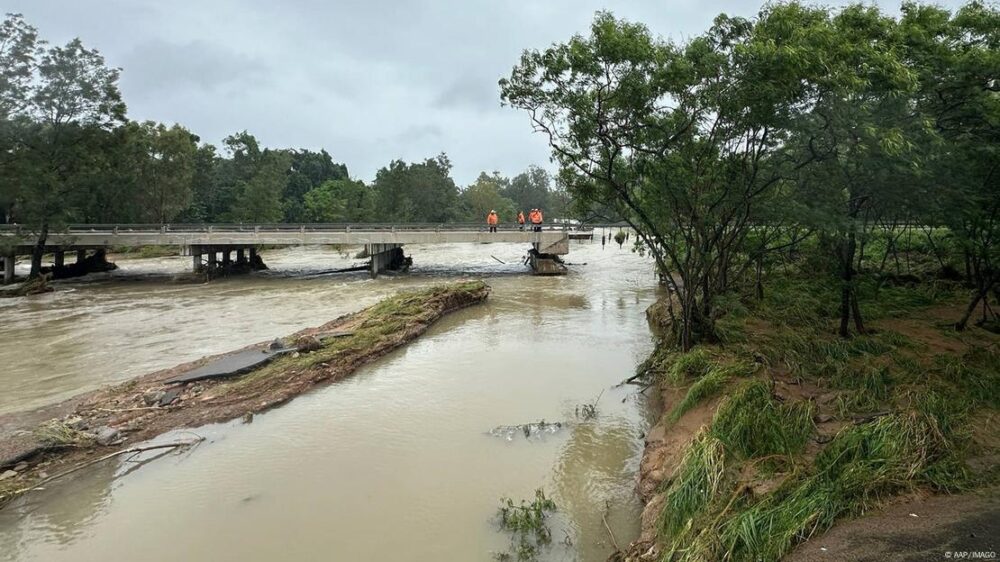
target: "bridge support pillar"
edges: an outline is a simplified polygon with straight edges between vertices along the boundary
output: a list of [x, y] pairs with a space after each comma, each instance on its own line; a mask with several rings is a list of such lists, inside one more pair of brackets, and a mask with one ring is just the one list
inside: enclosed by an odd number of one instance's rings
[[65, 254], [63, 250], [58, 250], [54, 252], [54, 268], [60, 268], [64, 267], [64, 262]]
[[11, 284], [14, 280], [14, 274], [15, 254], [11, 253], [3, 257], [3, 284]]
[[202, 254], [202, 250], [201, 246], [191, 246], [189, 251], [192, 257], [193, 272], [198, 273], [203, 272]]
[[237, 263], [241, 263], [245, 262], [246, 259], [245, 254], [245, 249], [239, 247], [236, 251], [236, 259]]
[[76, 262], [77, 264], [81, 264], [86, 258], [87, 250], [83, 249], [78, 249], [77, 251]]
[[222, 250], [222, 265], [227, 266], [231, 264], [231, 250], [227, 247]]
[[208, 252], [207, 261], [210, 268], [214, 270], [217, 262], [217, 254], [215, 248], [210, 248]]
[[370, 267], [370, 272], [373, 279], [377, 277], [379, 273], [388, 270], [397, 270], [409, 265], [403, 254], [402, 246], [399, 244], [367, 244], [366, 248], [371, 258]]

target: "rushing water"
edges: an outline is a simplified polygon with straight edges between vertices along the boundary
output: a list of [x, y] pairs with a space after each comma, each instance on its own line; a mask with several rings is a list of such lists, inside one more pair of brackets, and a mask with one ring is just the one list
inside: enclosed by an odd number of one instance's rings
[[[121, 271], [88, 281], [62, 284], [56, 293], [1, 304], [0, 412], [44, 404], [100, 385], [316, 325], [401, 290], [468, 275], [485, 278], [494, 289], [488, 303], [447, 316], [422, 337], [338, 383], [321, 388], [244, 424], [235, 422], [196, 429], [207, 440], [188, 453], [163, 457], [143, 465], [113, 461], [81, 472], [0, 510], [0, 559], [57, 561], [122, 560], [390, 560], [395, 561], [488, 560], [511, 545], [495, 522], [499, 497], [530, 498], [541, 487], [555, 500], [553, 545], [543, 551], [540, 560], [604, 560], [612, 549], [604, 518], [622, 546], [637, 535], [640, 505], [635, 494], [635, 478], [648, 414], [634, 387], [614, 388], [651, 349], [643, 312], [655, 297], [655, 281], [648, 261], [613, 244], [602, 250], [600, 242], [572, 244], [570, 276], [542, 278], [525, 274], [518, 245], [407, 247], [416, 265], [411, 275], [370, 280], [363, 275], [316, 276], [315, 271], [352, 265], [354, 259], [328, 249], [302, 248], [265, 252], [271, 273], [200, 284], [182, 284], [170, 279], [189, 265], [188, 258], [120, 261]], [[536, 434], [489, 435], [494, 427], [542, 421], [567, 423], [561, 430]], [[598, 399], [596, 419], [578, 420], [576, 407]], [[157, 440], [181, 438], [182, 431]]]

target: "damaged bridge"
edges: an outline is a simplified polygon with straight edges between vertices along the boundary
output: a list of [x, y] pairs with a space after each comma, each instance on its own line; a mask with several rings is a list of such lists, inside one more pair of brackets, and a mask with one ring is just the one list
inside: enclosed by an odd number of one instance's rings
[[[570, 229], [560, 226], [550, 226], [537, 230], [522, 230], [517, 227], [501, 227], [490, 233], [485, 226], [462, 224], [440, 225], [418, 224], [384, 225], [293, 224], [217, 225], [73, 225], [63, 230], [48, 234], [44, 251], [53, 254], [55, 266], [63, 266], [65, 252], [75, 252], [78, 260], [85, 258], [88, 251], [101, 252], [113, 247], [158, 246], [175, 246], [191, 257], [194, 270], [199, 272], [206, 266], [226, 265], [247, 260], [251, 263], [258, 259], [256, 252], [261, 247], [320, 245], [363, 245], [371, 259], [369, 267], [373, 277], [384, 271], [398, 268], [408, 263], [401, 248], [406, 245], [470, 243], [477, 244], [506, 243], [524, 243], [529, 256], [529, 263], [535, 273], [551, 275], [566, 273], [560, 257], [569, 252]], [[30, 255], [37, 238], [30, 230], [16, 225], [0, 225], [0, 248], [3, 252], [5, 284], [13, 281], [15, 259], [20, 255]]]

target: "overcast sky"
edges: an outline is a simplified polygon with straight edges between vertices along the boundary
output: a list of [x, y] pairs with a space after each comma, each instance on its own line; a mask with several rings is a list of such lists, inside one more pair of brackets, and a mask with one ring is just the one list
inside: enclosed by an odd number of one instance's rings
[[[121, 86], [131, 119], [181, 123], [213, 145], [232, 132], [249, 129], [266, 147], [326, 148], [336, 160], [346, 163], [353, 177], [369, 180], [392, 159], [421, 160], [445, 151], [454, 165], [453, 177], [462, 185], [472, 182], [481, 170], [516, 174], [532, 163], [549, 167], [549, 152], [542, 137], [533, 134], [526, 114], [500, 106], [497, 80], [509, 73], [524, 48], [541, 48], [587, 30], [595, 10], [609, 9], [618, 16], [646, 23], [654, 33], [680, 41], [704, 30], [718, 12], [752, 16], [761, 3], [742, 0], [596, 1], [588, 0], [427, 0], [419, 2], [355, 0], [0, 0], [4, 12], [22, 12], [48, 42], [63, 43], [78, 35], [88, 47], [100, 49], [111, 65], [123, 68]], [[897, 10], [899, 2], [879, 1], [886, 9]], [[960, 2], [951, 0], [940, 3], [954, 8]]]

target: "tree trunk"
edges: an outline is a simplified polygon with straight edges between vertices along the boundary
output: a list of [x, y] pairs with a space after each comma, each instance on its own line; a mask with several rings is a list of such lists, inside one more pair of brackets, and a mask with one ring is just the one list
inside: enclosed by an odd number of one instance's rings
[[35, 278], [39, 276], [41, 272], [42, 260], [45, 250], [49, 227], [47, 221], [42, 221], [41, 228], [37, 240], [32, 250], [31, 263], [29, 278]]
[[842, 242], [841, 254], [842, 276], [842, 282], [839, 335], [845, 338], [850, 336], [849, 327], [852, 315], [859, 334], [865, 332], [854, 286], [854, 259], [857, 246], [855, 232], [850, 232], [847, 236], [846, 242]]
[[762, 283], [762, 256], [759, 256], [756, 261], [756, 295], [758, 300], [763, 300], [764, 296], [764, 291]]
[[968, 321], [975, 310], [978, 304], [988, 293], [997, 281], [996, 276], [988, 282], [983, 283], [968, 306], [961, 319], [956, 323], [955, 328], [958, 331], [962, 331], [966, 329]]

